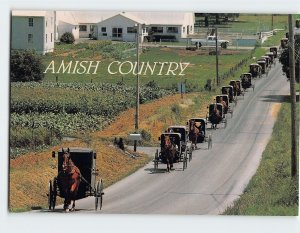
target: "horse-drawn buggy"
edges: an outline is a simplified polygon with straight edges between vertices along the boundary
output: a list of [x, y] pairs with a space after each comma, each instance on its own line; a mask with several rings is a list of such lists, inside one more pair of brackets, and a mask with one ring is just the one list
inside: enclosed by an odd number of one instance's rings
[[[222, 86], [221, 91], [222, 95], [227, 95], [228, 97], [229, 103], [233, 103], [233, 101], [236, 105], [236, 96], [234, 94], [234, 90], [233, 86], [229, 85], [230, 86]], [[228, 105], [227, 105], [228, 107], [230, 106]]]
[[252, 88], [254, 92], [254, 87], [255, 87], [253, 83], [252, 85], [252, 74], [250, 73], [244, 73], [240, 76], [242, 88], [244, 89], [244, 91], [249, 88]]
[[[220, 95], [216, 95], [215, 99], [216, 103], [218, 103], [222, 104], [222, 105], [224, 109], [224, 114], [230, 113], [232, 118], [233, 112], [233, 110], [230, 105], [230, 100], [228, 99], [230, 99], [228, 95], [226, 94], [222, 94]], [[235, 103], [236, 105], [236, 102]]]
[[268, 71], [266, 61], [265, 59], [259, 59], [258, 61], [257, 59], [257, 64], [259, 64], [261, 68], [261, 74], [266, 74]]
[[287, 48], [288, 44], [288, 38], [282, 38], [281, 41], [280, 45], [281, 49], [283, 49]]
[[[57, 196], [65, 199], [63, 207], [65, 211], [71, 211], [75, 210], [75, 201], [89, 196], [95, 196], [95, 210], [102, 208], [103, 194], [104, 196], [103, 187], [103, 183], [102, 179], [96, 180], [98, 173], [96, 166], [96, 153], [92, 149], [88, 148], [69, 148], [65, 150], [63, 148], [57, 152], [58, 156], [57, 165], [58, 173], [56, 177], [49, 181], [48, 202], [49, 210], [55, 210]], [[56, 157], [56, 153], [53, 150], [52, 155], [53, 159]], [[69, 207], [69, 206], [73, 200], [72, 208], [70, 210]]]
[[223, 124], [225, 129], [227, 125], [227, 120], [225, 116], [225, 112], [224, 107], [221, 103], [211, 103], [208, 107], [208, 113], [206, 117], [206, 122], [211, 124], [211, 128], [213, 129], [217, 129], [217, 125], [219, 124]]
[[275, 58], [279, 57], [278, 56], [278, 51], [277, 47], [270, 47], [269, 51], [272, 52], [273, 52]]
[[275, 65], [275, 60], [276, 62], [275, 57], [275, 56], [273, 52], [268, 52], [264, 55], [267, 56], [270, 58], [270, 63]]
[[230, 80], [229, 85], [233, 87], [233, 92], [234, 96], [243, 96], [243, 93], [240, 80]]
[[160, 163], [167, 164], [167, 172], [168, 172], [173, 169], [173, 163], [179, 162], [183, 161], [183, 169], [184, 171], [187, 167], [187, 163], [188, 157], [187, 159], [188, 153], [187, 148], [186, 146], [184, 151], [182, 146], [181, 135], [180, 133], [168, 132], [166, 133], [162, 133], [160, 137], [159, 136], [160, 144], [160, 151], [157, 150], [153, 161], [154, 163], [154, 170], [158, 169], [159, 162]]
[[189, 128], [189, 138], [191, 142], [191, 147], [193, 150], [194, 146], [197, 148], [197, 143], [202, 143], [207, 142], [208, 144], [208, 149], [212, 148], [212, 139], [211, 134], [209, 134], [207, 133], [206, 124], [206, 119], [202, 118], [191, 118], [187, 123], [187, 124]]
[[187, 149], [187, 153], [189, 154], [189, 161], [190, 161], [192, 157], [191, 155], [191, 151], [189, 151], [188, 144], [187, 146], [189, 140], [188, 137], [188, 131], [186, 126], [180, 125], [175, 125], [173, 126], [169, 126], [167, 130], [167, 132], [172, 133], [178, 133], [182, 136], [180, 137], [181, 143], [181, 151], [185, 153], [181, 153], [184, 154], [185, 154]]
[[260, 65], [261, 64], [256, 63], [252, 63], [251, 65], [250, 63], [249, 70], [249, 74], [250, 72], [253, 78], [259, 77], [260, 78], [262, 73], [262, 69]]
[[272, 61], [270, 57], [265, 55], [260, 57], [262, 58], [260, 59], [265, 59], [267, 67], [269, 70], [271, 67]]

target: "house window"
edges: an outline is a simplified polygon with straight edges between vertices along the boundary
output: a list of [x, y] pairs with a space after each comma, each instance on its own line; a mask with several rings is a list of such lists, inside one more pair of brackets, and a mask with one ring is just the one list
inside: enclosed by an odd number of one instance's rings
[[83, 31], [86, 32], [87, 30], [87, 25], [79, 25], [79, 31]]
[[106, 27], [101, 27], [101, 32], [106, 32]]
[[152, 32], [157, 33], [163, 33], [163, 27], [153, 27], [151, 28]]
[[102, 33], [102, 36], [107, 36], [107, 33]]
[[185, 28], [184, 26], [182, 30], [183, 32], [184, 34], [185, 32]]
[[167, 33], [178, 33], [178, 27], [167, 27]]
[[28, 18], [28, 23], [29, 27], [33, 27], [33, 18]]
[[45, 38], [46, 40], [46, 44], [47, 42], [47, 34], [44, 36], [46, 36]]
[[28, 43], [33, 43], [33, 34], [28, 34]]
[[113, 28], [112, 31], [112, 37], [118, 38], [122, 38], [122, 30], [123, 32], [122, 28]]
[[127, 33], [135, 33], [138, 31], [133, 27], [127, 27]]

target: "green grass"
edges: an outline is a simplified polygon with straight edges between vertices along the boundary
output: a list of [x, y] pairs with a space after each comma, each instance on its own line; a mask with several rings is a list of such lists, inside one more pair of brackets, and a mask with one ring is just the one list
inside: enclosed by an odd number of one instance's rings
[[[205, 55], [199, 55], [195, 52], [182, 49], [155, 48], [151, 48], [140, 55], [140, 62], [150, 62], [150, 64], [154, 64], [154, 62], [190, 62], [191, 65], [186, 69], [185, 76], [174, 75], [157, 75], [159, 70], [153, 75], [148, 74], [146, 75], [141, 75], [140, 80], [142, 85], [147, 83], [153, 79], [159, 86], [164, 88], [168, 87], [177, 86], [177, 83], [185, 79], [189, 82], [202, 88], [208, 78], [215, 77], [215, 56]], [[123, 80], [125, 84], [133, 86], [136, 82], [136, 76], [131, 74], [126, 75], [116, 74], [113, 75], [108, 73], [108, 67], [111, 62], [115, 60], [112, 59], [101, 59], [97, 74], [58, 74], [46, 73], [45, 81], [55, 82], [57, 76], [59, 82], [81, 82], [79, 83], [92, 82], [117, 83]], [[231, 55], [223, 55], [219, 56], [219, 73], [220, 75], [228, 70], [240, 61], [249, 55], [249, 51], [238, 51]], [[55, 60], [56, 70], [57, 70], [63, 59], [66, 62], [80, 60], [97, 60], [95, 57], [91, 56], [92, 58], [87, 59], [85, 55], [86, 51], [82, 50], [73, 50], [73, 57], [69, 55], [64, 58], [61, 54], [56, 56], [49, 55], [44, 57], [43, 63], [47, 67], [52, 60]], [[135, 62], [137, 57], [133, 56], [125, 59], [120, 59], [121, 62], [127, 60]], [[166, 68], [163, 69], [163, 74], [167, 72]], [[127, 69], [129, 66], [125, 64], [124, 68]], [[117, 67], [113, 67], [114, 72]]]
[[[248, 34], [256, 34], [257, 32], [264, 31], [271, 31], [272, 29], [272, 15], [270, 14], [240, 14], [240, 16], [233, 22], [229, 22], [225, 24], [218, 25], [219, 31], [220, 32], [230, 32]], [[286, 26], [287, 28], [288, 22], [288, 16], [286, 15], [274, 15], [273, 18], [273, 28], [276, 29], [285, 29]], [[201, 21], [205, 18], [201, 17], [200, 19]], [[214, 26], [212, 25], [210, 24], [210, 26]]]
[[291, 126], [290, 113], [290, 103], [283, 103], [282, 107], [279, 113], [277, 122], [275, 124], [271, 139], [263, 153], [261, 163], [255, 175], [250, 182], [242, 196], [235, 202], [233, 207], [227, 209], [224, 214], [227, 215], [251, 215], [294, 216], [298, 215], [298, 178], [292, 179], [290, 175], [291, 165], [290, 159], [291, 149], [290, 131]]
[[285, 31], [278, 31], [276, 35], [273, 36], [268, 38], [262, 45], [264, 47], [278, 46], [280, 44], [280, 40], [284, 37], [285, 37]]

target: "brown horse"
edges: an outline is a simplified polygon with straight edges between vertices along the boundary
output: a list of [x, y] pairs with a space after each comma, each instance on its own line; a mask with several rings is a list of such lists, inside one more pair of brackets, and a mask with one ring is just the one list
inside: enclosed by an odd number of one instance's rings
[[217, 103], [216, 105], [215, 103], [214, 108], [210, 116], [210, 120], [212, 125], [212, 128], [216, 129], [217, 128], [217, 124], [222, 120], [222, 115], [221, 117], [220, 112], [217, 108]]
[[[71, 159], [70, 155], [70, 151], [68, 147], [67, 151], [65, 151], [62, 148], [63, 156], [62, 172], [61, 177], [61, 186], [63, 191], [65, 195], [64, 206], [64, 210], [69, 211], [69, 210], [74, 211], [75, 209], [75, 201], [78, 190], [81, 180], [81, 173], [79, 169], [74, 163]], [[70, 210], [69, 207], [70, 203], [71, 205], [71, 201], [73, 201], [72, 207]]]
[[193, 147], [197, 148], [197, 140], [200, 133], [199, 129], [196, 127], [195, 122], [196, 121], [191, 121], [190, 123], [189, 136], [189, 140], [190, 138], [192, 148], [195, 148]]
[[165, 141], [162, 153], [163, 153], [165, 162], [166, 162], [167, 166], [167, 172], [171, 172], [169, 171], [172, 170], [173, 166], [173, 162], [175, 158], [176, 154], [176, 148], [172, 142], [169, 136], [165, 136]]

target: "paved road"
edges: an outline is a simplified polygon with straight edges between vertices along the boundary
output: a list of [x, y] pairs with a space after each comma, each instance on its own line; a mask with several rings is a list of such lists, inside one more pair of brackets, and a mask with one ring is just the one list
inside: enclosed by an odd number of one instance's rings
[[[289, 86], [281, 71], [281, 67], [278, 63], [270, 72], [268, 76], [255, 81], [255, 91], [250, 90], [246, 94], [244, 99], [240, 99], [234, 110], [233, 117], [228, 119], [227, 129], [210, 130], [213, 140], [213, 147], [210, 151], [206, 149], [207, 145], [201, 143], [201, 148], [193, 152], [193, 159], [188, 165], [188, 170], [182, 171], [182, 164], [176, 164], [175, 170], [170, 173], [164, 173], [165, 165], [161, 165], [158, 172], [153, 171], [153, 163], [149, 164], [128, 177], [106, 189], [102, 211], [96, 213], [145, 214], [221, 214], [226, 207], [239, 197], [258, 167], [261, 155], [270, 137], [275, 120], [274, 116], [283, 95], [288, 94]], [[94, 206], [94, 198], [90, 197], [77, 202], [77, 208], [83, 211], [93, 212]]]

